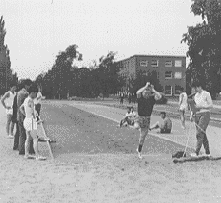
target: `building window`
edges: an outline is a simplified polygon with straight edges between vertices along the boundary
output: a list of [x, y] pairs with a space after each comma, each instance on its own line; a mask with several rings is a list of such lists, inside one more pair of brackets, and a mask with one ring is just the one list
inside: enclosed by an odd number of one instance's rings
[[157, 79], [159, 79], [159, 72], [157, 72]]
[[175, 60], [175, 67], [182, 67], [182, 60]]
[[140, 64], [141, 67], [147, 67], [148, 65], [148, 61], [141, 61]]
[[174, 78], [177, 79], [182, 79], [182, 72], [175, 72], [174, 74]]
[[166, 61], [165, 63], [165, 67], [172, 67], [172, 61]]
[[153, 67], [158, 67], [158, 60], [152, 60], [151, 65]]
[[175, 95], [179, 95], [180, 94], [179, 91], [181, 90], [181, 86], [177, 85], [175, 85]]
[[166, 85], [165, 88], [165, 95], [170, 96], [172, 96], [172, 86], [168, 85]]
[[172, 79], [172, 71], [166, 71], [165, 74], [165, 79]]

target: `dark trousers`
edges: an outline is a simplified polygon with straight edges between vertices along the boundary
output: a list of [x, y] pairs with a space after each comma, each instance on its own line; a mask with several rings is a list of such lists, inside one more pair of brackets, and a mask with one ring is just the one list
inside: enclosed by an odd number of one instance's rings
[[206, 133], [205, 133], [210, 121], [210, 112], [206, 112], [199, 116], [197, 115], [195, 118], [196, 128], [197, 132], [196, 136], [197, 140], [196, 147], [196, 151], [195, 151], [197, 155], [198, 155], [203, 144], [206, 154], [210, 154], [209, 141], [208, 141]]
[[[25, 153], [25, 145], [26, 135], [26, 131], [23, 125], [23, 120], [19, 120], [18, 122], [19, 136], [19, 143], [18, 147], [19, 153], [20, 155], [24, 155]], [[33, 141], [33, 139], [31, 139], [29, 152], [30, 154], [34, 154]]]
[[18, 122], [16, 121], [17, 122], [13, 122], [15, 123], [16, 131], [15, 135], [14, 136], [14, 141], [13, 150], [18, 150], [19, 140], [19, 135]]
[[37, 104], [36, 103], [35, 108], [37, 112], [38, 116], [40, 116], [41, 104]]

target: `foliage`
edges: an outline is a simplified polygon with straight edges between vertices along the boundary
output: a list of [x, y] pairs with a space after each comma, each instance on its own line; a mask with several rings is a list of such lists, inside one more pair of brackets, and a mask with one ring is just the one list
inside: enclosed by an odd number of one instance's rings
[[[220, 69], [221, 61], [221, 13], [221, 4], [220, 0], [192, 0], [191, 11], [195, 16], [201, 16], [203, 22], [196, 25], [188, 27], [188, 32], [184, 34], [181, 42], [185, 43], [190, 47], [187, 53], [187, 57], [190, 57], [190, 63], [188, 67], [188, 74], [190, 78], [186, 80], [191, 83], [197, 80], [205, 81], [206, 86], [205, 88], [212, 93], [213, 97], [215, 93], [221, 91]], [[190, 84], [187, 85], [190, 86]]]
[[13, 72], [11, 68], [10, 51], [7, 45], [5, 45], [5, 40], [6, 32], [5, 25], [5, 21], [3, 20], [3, 16], [1, 16], [0, 21], [0, 94], [2, 94], [7, 91], [12, 83], [16, 83], [18, 79], [16, 73], [13, 74]]

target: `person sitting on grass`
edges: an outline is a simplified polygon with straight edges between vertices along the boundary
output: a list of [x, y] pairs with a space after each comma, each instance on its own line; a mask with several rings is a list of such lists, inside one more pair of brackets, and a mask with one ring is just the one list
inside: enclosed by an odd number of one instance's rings
[[149, 130], [157, 129], [160, 129], [159, 133], [162, 133], [167, 134], [171, 133], [172, 127], [172, 123], [171, 119], [167, 117], [165, 112], [161, 112], [161, 114], [160, 112], [162, 120], [157, 122], [158, 123], [155, 123], [151, 128], [150, 126]]
[[29, 147], [31, 139], [32, 137], [34, 145], [34, 149], [36, 156], [36, 160], [45, 160], [46, 158], [39, 155], [38, 149], [38, 145], [37, 126], [37, 117], [35, 109], [34, 100], [37, 96], [38, 88], [35, 86], [34, 85], [30, 87], [29, 92], [29, 96], [25, 99], [23, 103], [20, 107], [20, 111], [25, 117], [23, 124], [26, 131], [25, 150], [25, 156], [23, 156], [27, 159], [34, 158], [29, 155]]
[[127, 109], [128, 109], [126, 114], [124, 118], [120, 121], [120, 127], [122, 127], [124, 125], [128, 125], [133, 126], [134, 124], [134, 120], [136, 116], [136, 112], [135, 114], [133, 107], [127, 107]]

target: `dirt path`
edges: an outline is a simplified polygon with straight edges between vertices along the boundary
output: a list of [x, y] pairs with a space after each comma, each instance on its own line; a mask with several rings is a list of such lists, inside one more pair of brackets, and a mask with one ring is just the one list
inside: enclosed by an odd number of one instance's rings
[[[122, 152], [125, 139], [132, 143], [138, 141], [136, 135], [130, 129], [123, 129], [121, 133], [112, 129], [116, 129], [115, 122], [80, 111], [72, 107], [65, 107], [62, 105], [43, 105], [44, 115], [49, 125], [48, 130], [51, 135], [57, 137], [59, 145], [55, 151], [64, 151], [60, 154], [55, 152], [56, 157], [54, 162], [48, 160], [45, 162], [37, 162], [34, 160], [25, 160], [14, 151], [12, 151], [12, 140], [5, 139], [5, 117], [4, 110], [0, 107], [0, 132], [1, 137], [0, 148], [0, 203], [24, 203], [28, 202], [41, 203], [55, 203], [59, 202], [76, 203], [80, 202], [121, 203], [134, 203], [132, 202], [149, 203], [188, 203], [221, 202], [221, 192], [220, 188], [221, 178], [221, 171], [220, 162], [210, 162], [188, 163], [180, 165], [175, 165], [168, 161], [168, 157], [162, 156], [148, 156], [140, 162], [133, 153], [123, 154]], [[82, 146], [87, 146], [91, 137], [88, 135], [92, 135], [93, 140], [104, 141], [102, 147], [107, 150], [109, 145], [104, 142], [110, 138], [114, 140], [110, 146], [114, 147], [116, 154], [108, 154], [86, 151], [88, 153], [76, 153], [81, 152]], [[177, 150], [178, 145], [164, 141], [155, 137], [151, 137], [149, 141], [159, 144], [158, 148], [161, 148], [162, 154], [173, 150]], [[73, 148], [67, 149], [67, 143], [71, 140], [64, 137], [69, 135], [75, 138], [77, 149], [70, 144]], [[41, 142], [41, 149], [46, 154], [48, 153], [46, 144]], [[166, 150], [161, 147], [167, 143], [171, 144]], [[102, 129], [102, 132], [97, 132], [96, 129]], [[82, 142], [80, 139], [85, 138], [86, 142]], [[158, 150], [157, 147], [150, 150]], [[60, 149], [62, 145], [64, 149]], [[129, 148], [134, 148], [129, 145]]]

